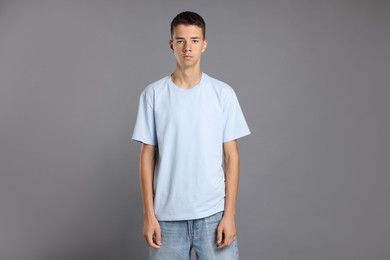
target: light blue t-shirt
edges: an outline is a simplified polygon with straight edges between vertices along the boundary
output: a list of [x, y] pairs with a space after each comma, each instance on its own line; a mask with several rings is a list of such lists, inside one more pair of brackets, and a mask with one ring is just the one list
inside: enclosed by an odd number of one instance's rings
[[161, 221], [189, 220], [206, 217], [224, 210], [225, 190], [225, 184], [223, 164], [223, 143], [248, 135], [250, 131], [244, 117], [235, 93], [229, 85], [202, 73], [202, 77], [199, 84], [189, 89], [179, 88], [173, 82], [170, 76], [165, 77], [147, 86], [140, 96], [138, 113], [132, 139], [147, 144], [155, 145], [158, 149], [154, 177], [154, 209], [157, 219]]

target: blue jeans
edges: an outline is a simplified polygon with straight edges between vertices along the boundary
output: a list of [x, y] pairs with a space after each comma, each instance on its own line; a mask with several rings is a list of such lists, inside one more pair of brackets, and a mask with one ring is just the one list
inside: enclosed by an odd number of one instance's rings
[[217, 248], [216, 234], [218, 225], [224, 213], [220, 212], [205, 218], [192, 220], [180, 221], [159, 221], [162, 235], [162, 244], [161, 249], [149, 248], [149, 260], [190, 260], [191, 250], [194, 249], [198, 260], [238, 260], [239, 258], [238, 249], [236, 240], [228, 247], [221, 249]]

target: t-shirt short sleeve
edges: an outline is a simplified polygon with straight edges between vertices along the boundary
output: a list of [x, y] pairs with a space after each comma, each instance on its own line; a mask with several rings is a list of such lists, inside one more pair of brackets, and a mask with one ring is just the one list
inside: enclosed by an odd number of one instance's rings
[[231, 87], [227, 94], [225, 99], [223, 111], [224, 121], [223, 142], [231, 141], [250, 134], [250, 131], [245, 119], [238, 100], [234, 91]]
[[155, 123], [154, 112], [153, 108], [151, 104], [148, 100], [145, 91], [140, 95], [139, 106], [135, 125], [132, 137], [133, 140], [141, 142], [146, 144], [155, 145], [157, 144], [156, 131]]

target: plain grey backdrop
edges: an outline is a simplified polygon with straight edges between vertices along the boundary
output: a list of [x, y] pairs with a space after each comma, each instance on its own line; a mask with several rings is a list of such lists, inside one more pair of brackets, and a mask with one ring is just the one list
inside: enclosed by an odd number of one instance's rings
[[238, 140], [241, 157], [241, 176], [237, 212], [238, 240], [242, 260], [390, 260], [390, 162], [390, 131], [389, 1], [251, 0], [222, 0], [206, 1], [154, 0], [22, 1], [0, 0], [0, 260], [147, 260], [147, 247], [142, 236], [143, 219], [138, 174], [139, 144], [130, 140], [135, 120], [140, 92], [150, 83], [172, 72], [176, 63], [168, 47], [170, 22], [178, 12], [188, 10], [199, 12], [206, 21], [209, 44], [203, 58], [204, 72], [228, 83], [235, 89], [253, 135]]

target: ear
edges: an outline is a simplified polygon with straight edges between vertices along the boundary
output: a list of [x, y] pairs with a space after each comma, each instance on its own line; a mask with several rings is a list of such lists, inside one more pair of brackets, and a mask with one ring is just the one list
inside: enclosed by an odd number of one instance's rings
[[202, 53], [206, 50], [208, 42], [209, 41], [205, 40], [204, 39], [202, 49]]
[[173, 49], [173, 42], [172, 38], [169, 42], [169, 47], [173, 53], [174, 50]]

